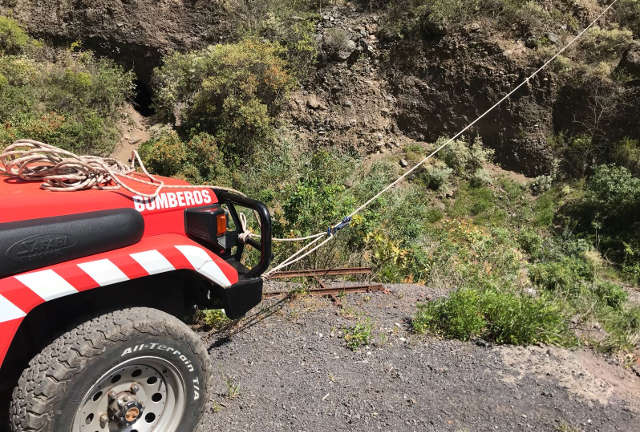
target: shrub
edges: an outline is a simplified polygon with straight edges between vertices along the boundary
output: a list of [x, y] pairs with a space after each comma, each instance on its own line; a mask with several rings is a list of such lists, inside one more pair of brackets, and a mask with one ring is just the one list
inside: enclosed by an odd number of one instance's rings
[[324, 38], [324, 48], [328, 55], [332, 57], [338, 57], [345, 53], [350, 53], [354, 47], [348, 31], [341, 28], [333, 28], [328, 30]]
[[591, 136], [583, 135], [572, 137], [567, 137], [561, 134], [551, 140], [554, 150], [560, 157], [562, 171], [570, 177], [584, 177], [596, 161], [601, 158]]
[[640, 306], [634, 306], [624, 310], [615, 310], [611, 313], [604, 313], [601, 317], [604, 329], [607, 331], [607, 337], [601, 342], [596, 346], [600, 349], [609, 352], [625, 349], [630, 352], [636, 349], [637, 344], [640, 340]]
[[[456, 176], [468, 179], [472, 178], [485, 164], [491, 162], [495, 152], [491, 149], [484, 148], [480, 138], [477, 136], [471, 144], [461, 140], [454, 141], [440, 151], [437, 157], [441, 160], [445, 162], [448, 167], [452, 169]], [[436, 144], [436, 146], [442, 145], [448, 139], [444, 138], [440, 138]]]
[[113, 116], [126, 100], [133, 96], [134, 86], [133, 81], [134, 75], [132, 71], [124, 72], [122, 68], [109, 59], [97, 58], [89, 52], [73, 53], [66, 51], [60, 55], [55, 64], [59, 67], [57, 73], [52, 73], [46, 76], [49, 93], [47, 97], [49, 106], [58, 111], [66, 111], [79, 112], [84, 108], [89, 107], [106, 117]]
[[346, 157], [340, 158], [326, 151], [318, 151], [312, 157], [309, 164], [289, 192], [288, 197], [282, 206], [287, 228], [296, 232], [305, 233], [315, 232], [339, 221], [348, 213], [347, 207], [348, 203], [343, 202], [340, 198], [346, 187], [340, 182], [341, 174], [345, 175], [351, 165], [351, 161]]
[[529, 185], [530, 190], [533, 195], [539, 195], [550, 190], [553, 184], [553, 177], [548, 175], [542, 175], [535, 178]]
[[372, 254], [371, 259], [376, 268], [378, 277], [385, 282], [398, 281], [403, 279], [407, 274], [407, 264], [409, 251], [403, 248], [387, 234], [386, 230], [381, 229], [377, 229], [368, 233], [365, 239], [365, 244]]
[[619, 311], [627, 300], [628, 294], [620, 285], [606, 281], [600, 281], [595, 287], [594, 292], [599, 299], [608, 306]]
[[640, 37], [640, 2], [637, 0], [620, 0], [614, 9], [614, 13], [616, 14], [618, 22], [623, 25], [632, 30], [636, 38]]
[[526, 295], [495, 289], [479, 290], [464, 288], [453, 292], [449, 297], [419, 305], [417, 313], [412, 323], [415, 332], [422, 333], [429, 330], [446, 337], [466, 340], [481, 338], [503, 344], [565, 343], [569, 340], [565, 317], [560, 306], [544, 297], [537, 298]]
[[626, 167], [628, 169], [636, 176], [640, 175], [640, 141], [627, 138], [625, 138], [615, 144], [611, 156], [611, 160], [618, 165]]
[[535, 258], [540, 256], [543, 249], [543, 240], [539, 234], [533, 230], [529, 229], [526, 229], [518, 233], [518, 238], [517, 238], [520, 248], [527, 253], [530, 257]]
[[603, 165], [596, 168], [594, 174], [588, 181], [585, 188], [586, 190], [585, 201], [596, 210], [599, 219], [606, 220], [619, 225], [636, 221], [640, 203], [640, 178], [634, 177], [626, 168], [613, 165]]
[[469, 183], [473, 188], [478, 188], [492, 184], [493, 180], [488, 172], [481, 168], [477, 170], [473, 173], [469, 179]]
[[0, 107], [0, 120], [5, 125], [0, 131], [0, 147], [20, 138], [32, 138], [76, 152], [104, 155], [111, 153], [118, 137], [116, 126], [120, 107], [131, 96], [133, 88], [133, 74], [124, 72], [111, 61], [97, 59], [90, 53], [73, 53], [67, 50], [58, 50], [53, 53], [55, 61], [37, 60], [24, 56], [0, 56]]
[[206, 132], [216, 137], [219, 146], [227, 156], [236, 155], [243, 157], [252, 153], [260, 146], [270, 145], [277, 124], [276, 117], [283, 107], [288, 93], [294, 82], [287, 70], [286, 63], [281, 57], [282, 49], [278, 44], [253, 40], [245, 40], [234, 44], [215, 45], [200, 51], [174, 54], [165, 59], [165, 64], [154, 71], [155, 105], [160, 116], [181, 126], [182, 131]]
[[514, 31], [523, 36], [541, 36], [543, 32], [555, 29], [561, 30], [563, 26], [575, 30], [578, 26], [576, 19], [570, 14], [565, 13], [558, 8], [552, 6], [543, 8], [538, 2], [526, 0], [412, 0], [403, 2], [389, 2], [388, 15], [385, 31], [387, 37], [424, 38], [440, 37], [455, 28], [465, 25], [474, 20], [483, 17], [488, 17], [500, 24], [502, 30], [508, 29]]
[[[458, 190], [456, 200], [452, 209], [452, 215], [457, 217], [464, 216], [478, 216], [491, 209], [495, 209], [496, 205], [495, 195], [492, 189], [488, 187], [480, 187], [476, 188], [464, 183]], [[488, 215], [490, 219], [495, 219], [499, 212], [494, 213], [496, 214]]]
[[363, 322], [358, 322], [353, 326], [343, 329], [344, 333], [343, 337], [346, 343], [348, 348], [354, 351], [361, 347], [369, 344], [371, 340], [372, 325], [367, 321]]
[[147, 169], [154, 173], [165, 176], [173, 176], [180, 172], [186, 159], [186, 146], [175, 130], [169, 129], [163, 129], [149, 140], [141, 144], [139, 149], [139, 153]]
[[447, 166], [444, 162], [435, 160], [432, 164], [426, 165], [420, 176], [423, 181], [425, 186], [433, 190], [439, 190], [446, 187], [449, 183], [453, 170]]
[[207, 326], [215, 329], [219, 329], [223, 327], [231, 321], [226, 315], [224, 311], [220, 309], [208, 309], [206, 310], [202, 310], [197, 313], [195, 318], [197, 322], [200, 322]]
[[279, 43], [284, 47], [286, 58], [290, 67], [300, 79], [303, 79], [315, 64], [318, 53], [318, 43], [315, 38], [316, 20], [313, 16], [305, 15], [301, 16], [297, 15], [283, 14], [280, 9], [277, 13], [271, 13], [261, 24], [257, 34], [271, 41]]
[[186, 144], [186, 148], [185, 167], [183, 172], [193, 166], [194, 174], [184, 175], [194, 183], [200, 183], [215, 182], [220, 185], [230, 183], [231, 175], [230, 167], [225, 163], [224, 156], [219, 148], [216, 138], [206, 133], [201, 133], [193, 136]]
[[299, 78], [304, 78], [314, 65], [316, 60], [318, 49], [318, 43], [315, 38], [316, 30], [316, 24], [319, 18], [317, 10], [323, 8], [323, 1], [309, 0], [232, 0], [224, 3], [230, 16], [236, 39], [258, 38], [281, 44], [284, 49], [283, 53], [292, 69]]
[[593, 266], [580, 258], [570, 257], [566, 257], [560, 261], [549, 262], [536, 264], [530, 267], [530, 278], [533, 283], [546, 290], [560, 294], [574, 296], [579, 294], [586, 284], [593, 282], [595, 277]]
[[590, 63], [609, 62], [618, 62], [623, 53], [630, 47], [633, 40], [633, 33], [627, 29], [604, 29], [596, 26], [584, 35], [579, 44], [580, 52], [585, 56], [585, 60]]
[[32, 42], [32, 40], [16, 21], [10, 18], [0, 16], [0, 55], [14, 55], [22, 53]]
[[485, 332], [487, 323], [481, 309], [481, 303], [482, 295], [479, 291], [470, 289], [455, 290], [448, 298], [418, 305], [418, 312], [412, 322], [412, 326], [416, 332], [421, 333], [431, 330], [450, 338], [468, 340], [481, 335]]
[[218, 185], [230, 184], [230, 172], [218, 147], [214, 137], [205, 133], [201, 133], [194, 136], [185, 143], [174, 129], [164, 127], [149, 140], [140, 145], [139, 153], [146, 167], [153, 172], [165, 176], [177, 176], [182, 177], [196, 184], [209, 183], [214, 183]]

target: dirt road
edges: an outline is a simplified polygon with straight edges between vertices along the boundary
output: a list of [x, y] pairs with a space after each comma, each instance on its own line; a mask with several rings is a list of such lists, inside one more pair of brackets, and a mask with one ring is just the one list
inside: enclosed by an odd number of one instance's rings
[[[211, 355], [218, 368], [218, 395], [203, 424], [205, 431], [370, 431], [640, 431], [640, 378], [631, 370], [612, 364], [605, 358], [586, 350], [568, 350], [552, 347], [497, 347], [478, 342], [465, 343], [415, 335], [409, 331], [408, 320], [414, 312], [416, 301], [439, 295], [422, 286], [390, 286], [390, 293], [355, 294], [343, 297], [341, 309], [328, 299], [303, 296], [289, 302], [267, 301], [264, 310], [244, 321], [232, 333], [211, 335]], [[373, 343], [354, 352], [347, 348], [341, 330], [359, 321], [372, 323]]]

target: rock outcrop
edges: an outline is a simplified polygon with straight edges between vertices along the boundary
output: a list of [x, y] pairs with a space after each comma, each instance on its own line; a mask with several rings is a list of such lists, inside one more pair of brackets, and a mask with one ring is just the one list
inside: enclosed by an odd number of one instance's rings
[[230, 32], [225, 19], [225, 12], [220, 2], [204, 0], [15, 0], [3, 0], [0, 4], [0, 13], [13, 17], [25, 25], [30, 34], [54, 43], [81, 42], [98, 53], [115, 59], [126, 67], [133, 68], [142, 82], [149, 80], [153, 68], [160, 63], [161, 55], [173, 50], [192, 49], [227, 38]]

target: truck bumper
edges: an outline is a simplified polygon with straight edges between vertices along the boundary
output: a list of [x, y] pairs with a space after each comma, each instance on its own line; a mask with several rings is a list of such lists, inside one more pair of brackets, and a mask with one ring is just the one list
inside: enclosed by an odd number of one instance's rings
[[263, 280], [259, 278], [241, 278], [237, 283], [225, 288], [217, 285], [214, 290], [215, 294], [222, 304], [227, 316], [232, 319], [236, 319], [245, 315], [248, 311], [261, 302], [262, 298]]

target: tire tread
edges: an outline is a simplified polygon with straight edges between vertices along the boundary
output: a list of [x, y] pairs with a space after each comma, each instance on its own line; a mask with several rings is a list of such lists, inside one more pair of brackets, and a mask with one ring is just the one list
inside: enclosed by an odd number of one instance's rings
[[[143, 307], [135, 307], [104, 314], [85, 322], [63, 334], [46, 347], [30, 361], [28, 366], [21, 375], [13, 393], [9, 411], [11, 432], [53, 432], [55, 408], [60, 397], [76, 376], [83, 371], [86, 365], [104, 353], [110, 345], [126, 342], [130, 337], [139, 334], [159, 336], [171, 336], [185, 341], [193, 350], [194, 357], [201, 360], [206, 382], [202, 387], [205, 395], [210, 394], [213, 373], [206, 349], [201, 339], [185, 324], [173, 316], [159, 310]], [[206, 402], [197, 416], [201, 416], [207, 405]]]

